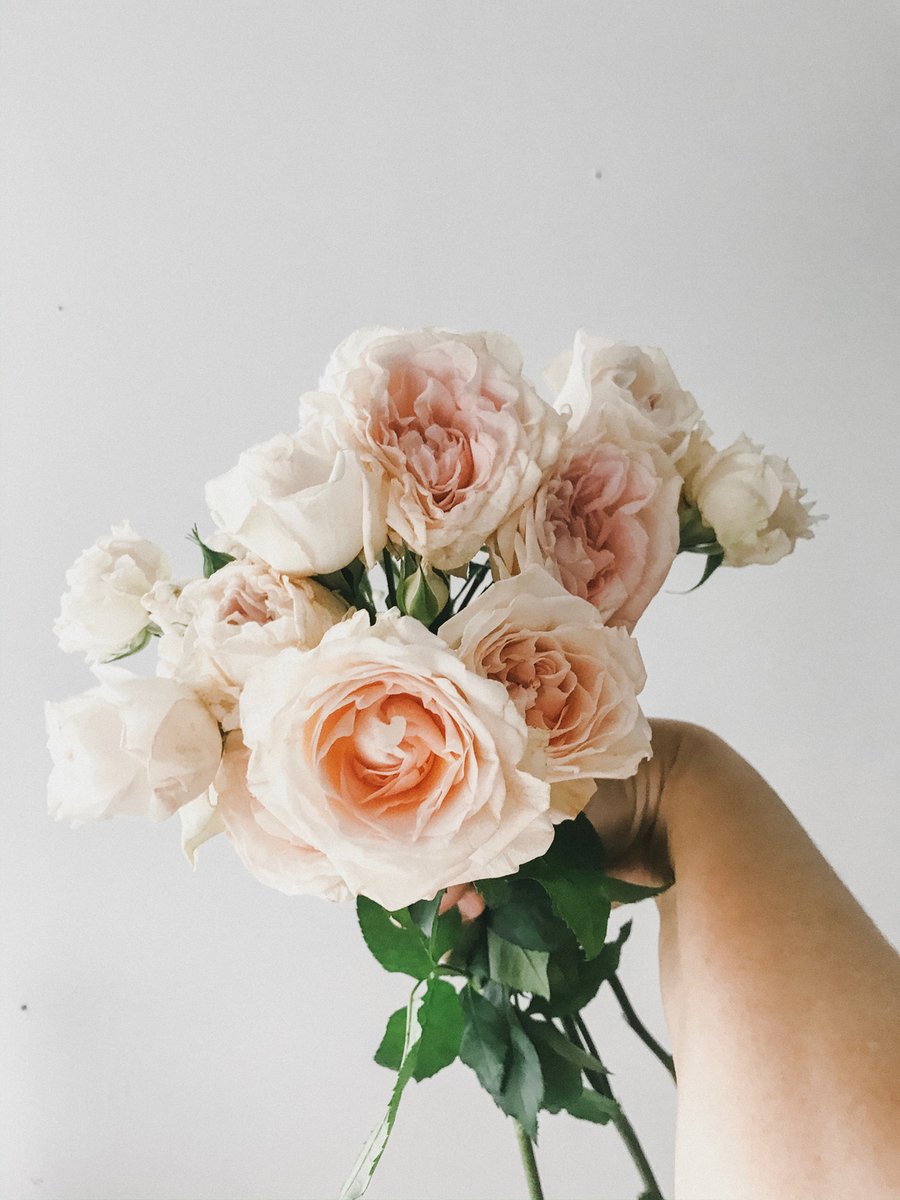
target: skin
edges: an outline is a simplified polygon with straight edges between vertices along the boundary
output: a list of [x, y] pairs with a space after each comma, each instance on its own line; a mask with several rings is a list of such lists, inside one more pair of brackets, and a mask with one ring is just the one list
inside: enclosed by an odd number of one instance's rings
[[653, 757], [631, 781], [603, 781], [587, 811], [598, 830], [618, 852], [618, 874], [638, 882], [675, 882], [659, 899], [661, 989], [678, 1077], [675, 1196], [690, 1200], [898, 1200], [900, 1186], [900, 960], [776, 794], [747, 762], [709, 731], [679, 722], [653, 722]]

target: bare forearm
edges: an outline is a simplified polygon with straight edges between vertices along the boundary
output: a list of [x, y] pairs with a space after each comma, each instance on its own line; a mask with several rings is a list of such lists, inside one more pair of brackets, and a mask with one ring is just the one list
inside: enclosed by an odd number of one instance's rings
[[893, 1148], [896, 1139], [900, 970], [895, 955], [777, 796], [751, 767], [711, 735], [693, 735], [689, 754], [679, 754], [666, 782], [660, 812], [677, 883], [660, 901], [662, 987], [679, 1078], [678, 1194], [688, 1200], [825, 1198], [900, 1196], [900, 1163]]

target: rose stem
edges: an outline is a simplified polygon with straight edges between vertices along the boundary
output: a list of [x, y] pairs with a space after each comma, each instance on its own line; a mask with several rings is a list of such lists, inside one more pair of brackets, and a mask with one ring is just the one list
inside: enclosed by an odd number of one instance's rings
[[[616, 1107], [611, 1117], [637, 1168], [646, 1189], [646, 1200], [663, 1200], [660, 1188], [634, 1129], [615, 1097], [605, 1075], [586, 1070], [585, 1075], [594, 1090], [614, 1102]], [[581, 1016], [563, 1018], [564, 1027], [571, 1041], [589, 1053], [594, 1057], [598, 1057], [595, 1046]]]
[[397, 600], [394, 582], [393, 569], [389, 553], [386, 548], [382, 553], [382, 562], [387, 582], [387, 593], [388, 603], [390, 608], [396, 607]]
[[545, 1200], [538, 1171], [532, 1143], [530, 1138], [522, 1126], [516, 1121], [516, 1129], [521, 1155], [529, 1190], [529, 1200]]
[[455, 610], [457, 612], [461, 611], [473, 597], [478, 588], [483, 581], [490, 567], [489, 563], [478, 564], [471, 576], [466, 582], [457, 599]]
[[669, 1072], [673, 1080], [677, 1083], [676, 1072], [672, 1055], [668, 1053], [646, 1028], [637, 1015], [617, 975], [613, 973], [608, 980], [622, 1010], [623, 1015], [626, 1021], [632, 1029]]

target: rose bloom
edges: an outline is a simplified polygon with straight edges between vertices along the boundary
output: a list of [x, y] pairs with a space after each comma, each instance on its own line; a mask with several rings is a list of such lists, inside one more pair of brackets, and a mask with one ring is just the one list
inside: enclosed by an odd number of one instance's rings
[[744, 435], [720, 452], [703, 436], [695, 435], [679, 467], [684, 472], [686, 500], [698, 509], [705, 524], [712, 528], [724, 552], [724, 565], [742, 566], [754, 563], [772, 564], [792, 552], [798, 540], [813, 537], [812, 525], [823, 517], [810, 515], [811, 503], [803, 500], [806, 492], [785, 460], [765, 452]]
[[543, 471], [556, 458], [562, 422], [552, 408], [542, 401], [521, 372], [521, 354], [512, 342], [498, 333], [457, 334], [431, 328], [407, 333], [379, 329], [358, 331], [339, 346], [326, 369], [322, 385], [337, 392], [367, 474], [367, 553], [389, 538], [406, 544], [433, 566], [447, 571], [467, 564], [503, 520], [535, 492]]
[[192, 863], [198, 845], [223, 831], [246, 869], [259, 881], [286, 894], [313, 894], [335, 901], [345, 899], [349, 894], [340, 877], [324, 855], [296, 836], [256, 800], [249, 790], [246, 777], [249, 754], [239, 731], [226, 735], [222, 760], [209, 794], [200, 797], [180, 811], [183, 817], [183, 846]]
[[556, 408], [571, 413], [569, 428], [574, 431], [591, 406], [609, 405], [619, 407], [636, 437], [642, 440], [656, 442], [673, 461], [684, 453], [690, 434], [701, 418], [701, 412], [693, 396], [681, 388], [664, 353], [656, 348], [632, 346], [592, 336], [581, 330], [576, 335], [573, 349], [562, 354], [547, 368], [545, 375], [557, 393]]
[[587, 401], [583, 414], [565, 437], [559, 460], [546, 475], [536, 494], [499, 529], [490, 546], [495, 572], [501, 577], [519, 574], [532, 565], [543, 566], [572, 594], [592, 603], [605, 623], [632, 628], [665, 579], [679, 546], [678, 501], [683, 481], [658, 445], [636, 440], [618, 410]]
[[54, 625], [54, 632], [63, 651], [82, 651], [89, 663], [103, 662], [123, 653], [142, 635], [150, 619], [141, 601], [144, 594], [157, 582], [170, 574], [169, 563], [160, 548], [139, 536], [128, 522], [124, 521], [82, 553], [66, 573], [67, 591], [62, 597], [61, 612]]
[[553, 837], [550, 786], [527, 770], [528, 728], [501, 684], [470, 672], [441, 640], [416, 621], [393, 612], [380, 616], [374, 626], [360, 613], [328, 631], [316, 649], [305, 652], [289, 649], [258, 667], [249, 678], [240, 701], [242, 732], [251, 753], [247, 775], [249, 789], [261, 806], [294, 836], [319, 850], [331, 861], [352, 894], [364, 894], [390, 910], [433, 895], [442, 887], [509, 873], [546, 850]]
[[[344, 601], [324, 587], [309, 579], [293, 579], [277, 573], [252, 554], [219, 568], [211, 577], [192, 581], [181, 589], [174, 610], [165, 595], [159, 594], [161, 614], [166, 624], [160, 643], [161, 671], [191, 685], [210, 707], [226, 731], [236, 727], [238, 697], [249, 673], [262, 659], [276, 654], [289, 645], [308, 650], [317, 644], [326, 630], [343, 618], [349, 608]], [[146, 602], [153, 609], [153, 597]]]
[[49, 782], [49, 808], [52, 815], [74, 825], [119, 814], [144, 815], [160, 821], [206, 790], [216, 773], [223, 749], [216, 720], [190, 689], [170, 679], [136, 677], [116, 667], [98, 670], [99, 686], [61, 702], [46, 704], [48, 746], [54, 763]]
[[300, 401], [300, 428], [296, 434], [281, 434], [242, 453], [235, 468], [206, 484], [206, 498], [211, 514], [221, 530], [280, 572], [305, 577], [341, 569], [357, 557], [363, 546], [363, 476], [355, 453], [347, 447], [348, 438], [334, 396], [308, 392]]
[[541, 567], [530, 567], [521, 575], [496, 583], [440, 628], [440, 634], [472, 671], [501, 682], [526, 723], [536, 750], [545, 755], [540, 775], [554, 784], [554, 807], [572, 817], [581, 811], [594, 792], [594, 778], [630, 778], [641, 760], [650, 756], [650, 729], [636, 699], [647, 678], [636, 642], [623, 629], [606, 626], [591, 603], [572, 595]]

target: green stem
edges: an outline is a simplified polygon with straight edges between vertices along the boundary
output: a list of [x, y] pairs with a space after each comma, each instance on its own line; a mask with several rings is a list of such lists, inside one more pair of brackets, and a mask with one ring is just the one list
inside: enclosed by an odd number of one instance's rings
[[521, 1125], [516, 1121], [516, 1130], [524, 1169], [528, 1185], [529, 1195], [529, 1200], [545, 1200], [538, 1171], [532, 1143], [527, 1133]]
[[483, 581], [490, 568], [490, 563], [483, 563], [478, 565], [465, 584], [456, 601], [455, 611], [460, 612], [468, 604]]
[[389, 609], [395, 607], [397, 602], [391, 556], [386, 548], [382, 553], [382, 563], [387, 582], [387, 596]]
[[669, 1072], [673, 1080], [677, 1083], [676, 1073], [673, 1058], [643, 1025], [636, 1013], [617, 975], [613, 973], [608, 980], [622, 1010], [623, 1015], [626, 1021], [632, 1029]]
[[[662, 1193], [645, 1153], [634, 1129], [612, 1090], [606, 1077], [593, 1072], [584, 1072], [594, 1090], [616, 1102], [616, 1110], [611, 1119], [630, 1154], [645, 1187], [645, 1200], [663, 1200]], [[581, 1045], [594, 1057], [598, 1057], [596, 1048], [583, 1020], [580, 1015], [575, 1017], [572, 1023], [576, 1030], [576, 1038], [580, 1035]]]

